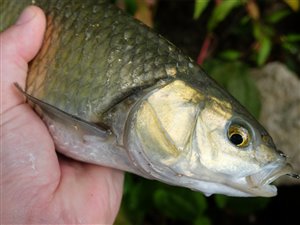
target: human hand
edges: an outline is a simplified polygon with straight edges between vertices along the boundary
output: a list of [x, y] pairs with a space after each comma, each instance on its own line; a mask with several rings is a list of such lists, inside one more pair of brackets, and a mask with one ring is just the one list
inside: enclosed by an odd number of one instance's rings
[[45, 27], [45, 16], [41, 9], [31, 5], [22, 14], [16, 24], [0, 34], [1, 52], [1, 118], [0, 122], [1, 130], [1, 224], [13, 224], [17, 223], [28, 224], [56, 223], [75, 224], [81, 223], [106, 224], [112, 224], [118, 211], [122, 194], [123, 172], [108, 168], [83, 163], [57, 156], [53, 142], [43, 122], [33, 111], [13, 85], [15, 81], [24, 88], [26, 79], [28, 63], [37, 53], [41, 45]]

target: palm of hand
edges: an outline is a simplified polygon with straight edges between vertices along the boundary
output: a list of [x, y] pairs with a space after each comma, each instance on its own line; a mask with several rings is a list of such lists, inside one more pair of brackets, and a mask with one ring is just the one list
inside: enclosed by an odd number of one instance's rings
[[45, 16], [38, 7], [30, 7], [22, 15], [17, 24], [0, 34], [1, 42], [1, 87], [1, 167], [1, 186], [2, 196], [1, 223], [102, 223], [109, 224], [113, 223], [119, 207], [122, 193], [123, 173], [113, 169], [76, 162], [56, 155], [54, 144], [44, 124], [28, 105], [24, 103], [24, 99], [13, 86], [13, 82], [17, 82], [24, 87], [27, 73], [27, 62], [33, 58], [41, 45], [45, 24]]

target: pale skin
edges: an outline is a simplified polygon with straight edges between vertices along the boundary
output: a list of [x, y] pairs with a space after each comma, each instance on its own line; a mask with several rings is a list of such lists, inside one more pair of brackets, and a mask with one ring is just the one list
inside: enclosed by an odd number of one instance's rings
[[57, 156], [52, 139], [46, 127], [42, 121], [25, 101], [24, 97], [19, 93], [13, 85], [14, 81], [18, 83], [24, 88], [28, 69], [28, 63], [37, 53], [42, 43], [46, 20], [43, 12], [39, 7], [29, 6], [21, 15], [17, 23], [0, 34], [1, 48], [1, 117], [0, 121], [1, 129], [1, 201], [1, 224], [13, 224], [17, 223], [28, 224], [106, 224], [112, 224], [118, 212], [122, 195], [123, 179], [123, 172], [108, 168], [83, 163]]

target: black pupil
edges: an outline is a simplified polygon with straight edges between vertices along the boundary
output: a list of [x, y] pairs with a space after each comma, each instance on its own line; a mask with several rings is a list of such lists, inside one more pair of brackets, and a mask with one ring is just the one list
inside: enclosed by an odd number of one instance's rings
[[239, 134], [234, 134], [230, 136], [230, 140], [233, 144], [238, 145], [240, 145], [243, 141], [243, 137]]

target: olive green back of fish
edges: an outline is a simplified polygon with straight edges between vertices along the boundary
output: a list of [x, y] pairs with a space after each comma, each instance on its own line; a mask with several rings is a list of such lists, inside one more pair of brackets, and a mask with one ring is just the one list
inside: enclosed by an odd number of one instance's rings
[[[32, 61], [27, 82], [27, 92], [38, 98], [59, 108], [69, 113], [94, 122], [101, 120], [102, 113], [127, 96], [138, 89], [153, 85], [161, 79], [175, 79], [175, 77], [191, 77], [195, 72], [199, 74], [199, 69], [194, 66], [189, 58], [182, 56], [180, 51], [166, 40], [158, 35], [105, 0], [92, 0], [88, 1], [74, 0], [35, 0], [35, 4], [39, 6], [45, 11], [47, 18], [47, 28], [43, 46], [36, 58]], [[1, 16], [3, 12], [4, 21], [15, 19], [26, 3], [25, 1], [7, 0], [1, 5]], [[200, 76], [199, 79], [206, 79], [206, 76]]]
[[1, 32], [5, 29], [10, 25], [14, 23], [17, 19], [22, 10], [25, 7], [31, 3], [31, 0], [14, 1], [6, 0], [2, 0], [0, 3], [0, 30]]

